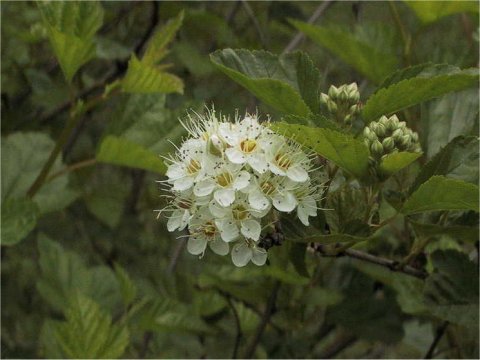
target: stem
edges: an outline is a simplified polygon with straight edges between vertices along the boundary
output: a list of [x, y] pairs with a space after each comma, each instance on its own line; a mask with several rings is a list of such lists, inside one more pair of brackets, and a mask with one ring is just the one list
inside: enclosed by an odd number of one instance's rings
[[96, 159], [92, 158], [75, 163], [55, 173], [54, 173], [47, 178], [46, 182], [49, 182], [53, 180], [58, 177], [73, 171], [96, 164]]
[[62, 131], [47, 161], [44, 165], [36, 179], [27, 192], [27, 196], [31, 198], [35, 195], [44, 183], [56, 159], [60, 153], [67, 141], [69, 137], [76, 125], [80, 117], [72, 113], [64, 129]]
[[226, 296], [226, 299], [229, 305], [232, 310], [235, 320], [235, 321], [237, 332], [235, 339], [235, 342], [234, 347], [232, 353], [232, 359], [236, 359], [237, 358], [238, 350], [242, 335], [241, 325], [239, 316], [237, 311], [232, 301], [230, 296]]
[[280, 282], [278, 280], [274, 285], [270, 296], [268, 300], [267, 305], [264, 312], [259, 325], [256, 330], [256, 331], [252, 340], [248, 346], [245, 352], [245, 358], [252, 358], [255, 352], [257, 346], [273, 312], [273, 311], [280, 286]]
[[389, 3], [390, 8], [395, 22], [400, 31], [401, 36], [404, 46], [404, 51], [403, 51], [406, 64], [409, 66], [411, 65], [410, 57], [410, 53], [411, 41], [409, 36], [406, 31], [404, 26], [399, 15], [397, 8], [394, 2], [395, 1], [390, 0]]
[[436, 347], [440, 341], [444, 334], [450, 322], [446, 321], [437, 329], [435, 338], [434, 339], [424, 358], [427, 359], [431, 359], [435, 350]]
[[355, 336], [344, 334], [340, 334], [335, 340], [322, 354], [318, 356], [318, 358], [323, 359], [329, 359], [333, 358], [342, 351], [346, 348], [354, 343], [357, 339]]

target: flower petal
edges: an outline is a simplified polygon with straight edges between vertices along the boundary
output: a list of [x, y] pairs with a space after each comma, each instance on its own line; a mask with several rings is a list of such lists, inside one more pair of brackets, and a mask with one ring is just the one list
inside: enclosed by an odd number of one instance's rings
[[287, 177], [292, 180], [296, 182], [304, 182], [308, 180], [309, 178], [308, 172], [300, 165], [298, 164], [288, 168], [286, 172]]
[[270, 201], [269, 200], [260, 189], [256, 188], [258, 189], [254, 190], [248, 194], [248, 200], [250, 205], [253, 209], [261, 211], [261, 210], [265, 210], [269, 205]]
[[190, 254], [194, 255], [198, 255], [203, 254], [205, 250], [207, 245], [207, 241], [205, 237], [198, 237], [194, 236], [189, 238], [187, 245], [187, 249]]
[[169, 179], [173, 180], [177, 179], [186, 175], [186, 173], [184, 167], [179, 164], [175, 163], [173, 164], [171, 164], [168, 168], [166, 174]]
[[173, 190], [178, 191], [183, 191], [187, 190], [191, 188], [194, 182], [193, 178], [192, 177], [184, 176], [186, 177], [179, 178], [174, 181], [174, 183]]
[[174, 210], [167, 222], [167, 229], [170, 233], [174, 231], [182, 226], [182, 220], [183, 214], [184, 212], [180, 210]]
[[235, 199], [235, 190], [233, 189], [219, 189], [214, 192], [214, 198], [221, 206], [226, 207], [230, 206], [234, 201]]
[[257, 241], [259, 240], [261, 231], [261, 226], [259, 222], [253, 219], [248, 219], [241, 222], [241, 233], [247, 238]]
[[252, 257], [252, 251], [247, 245], [244, 241], [243, 243], [235, 245], [233, 248], [231, 254], [233, 264], [238, 267], [242, 267], [248, 264]]
[[239, 172], [233, 184], [233, 186], [236, 190], [240, 190], [243, 189], [249, 185], [250, 181], [250, 173], [244, 170], [243, 170]]
[[239, 234], [239, 230], [237, 226], [232, 219], [215, 219], [215, 224], [220, 231], [220, 233], [222, 240], [226, 242], [230, 242], [238, 238]]
[[250, 166], [256, 171], [261, 174], [265, 173], [268, 169], [268, 164], [263, 154], [257, 152], [257, 153], [253, 154], [249, 156], [247, 161]]
[[290, 212], [296, 208], [297, 202], [295, 197], [291, 192], [287, 191], [283, 191], [282, 193], [277, 193], [273, 198], [273, 204], [276, 209], [283, 212]]
[[228, 254], [229, 250], [229, 245], [225, 242], [220, 239], [216, 238], [215, 240], [209, 242], [209, 246], [212, 251], [217, 254], [223, 256]]
[[238, 164], [242, 164], [246, 162], [247, 158], [238, 148], [234, 147], [225, 150], [225, 153], [228, 159], [233, 163]]
[[252, 258], [251, 260], [255, 265], [260, 266], [264, 265], [267, 259], [267, 251], [264, 249], [259, 247], [255, 247], [252, 252]]
[[195, 184], [193, 191], [195, 195], [199, 197], [203, 197], [208, 195], [212, 192], [215, 187], [215, 183], [214, 181], [210, 179], [206, 179]]

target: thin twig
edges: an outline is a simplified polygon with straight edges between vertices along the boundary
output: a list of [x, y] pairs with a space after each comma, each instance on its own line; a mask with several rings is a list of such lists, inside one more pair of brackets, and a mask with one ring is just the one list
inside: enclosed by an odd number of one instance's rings
[[332, 344], [330, 344], [324, 352], [318, 356], [318, 358], [323, 359], [329, 359], [333, 358], [346, 348], [354, 343], [357, 339], [355, 336], [343, 334], [339, 334]]
[[172, 253], [171, 257], [170, 262], [167, 268], [167, 274], [171, 274], [173, 273], [175, 269], [182, 251], [186, 244], [186, 239], [182, 238], [183, 239], [179, 239], [177, 244]]
[[58, 177], [73, 171], [96, 164], [96, 159], [92, 158], [93, 159], [89, 159], [78, 162], [68, 166], [65, 168], [55, 173], [54, 173], [47, 178], [46, 182], [49, 182]]
[[446, 321], [436, 330], [436, 335], [425, 356], [424, 359], [431, 359], [435, 350], [436, 347], [440, 341], [444, 334], [450, 322]]
[[237, 357], [239, 347], [242, 336], [242, 332], [240, 320], [238, 313], [232, 301], [230, 296], [229, 295], [225, 297], [233, 313], [235, 320], [236, 329], [237, 331], [235, 339], [234, 347], [232, 353], [232, 359], [236, 359]]
[[264, 34], [254, 12], [247, 1], [245, 0], [241, 0], [241, 2], [248, 16], [251, 20], [259, 36], [260, 40], [260, 41], [263, 47], [266, 47], [266, 43]]
[[[309, 24], [313, 24], [334, 1], [332, 0], [326, 0], [321, 3], [316, 9], [307, 22]], [[304, 37], [305, 36], [303, 32], [299, 31], [296, 34], [282, 52], [282, 54], [284, 54], [293, 51], [299, 44]]]
[[152, 340], [153, 334], [151, 331], [146, 331], [144, 334], [143, 339], [142, 346], [139, 353], [139, 358], [145, 358], [146, 354], [147, 354], [150, 342]]
[[428, 275], [422, 271], [409, 266], [400, 267], [398, 261], [393, 260], [380, 257], [361, 251], [353, 249], [347, 249], [340, 253], [329, 254], [325, 252], [323, 245], [318, 245], [314, 248], [323, 256], [330, 257], [336, 257], [347, 256], [356, 259], [368, 262], [385, 267], [395, 272], [399, 272], [421, 279], [425, 279]]
[[245, 358], [252, 358], [255, 352], [257, 346], [261, 339], [261, 337], [266, 327], [273, 312], [275, 306], [276, 300], [280, 287], [280, 283], [278, 280], [274, 285], [266, 306], [264, 313], [253, 337], [245, 352]]

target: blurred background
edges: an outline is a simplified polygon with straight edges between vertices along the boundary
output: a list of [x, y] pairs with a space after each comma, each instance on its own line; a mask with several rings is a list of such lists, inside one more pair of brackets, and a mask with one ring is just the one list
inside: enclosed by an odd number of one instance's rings
[[[275, 312], [256, 350], [256, 357], [283, 358], [349, 357], [354, 358], [423, 358], [434, 338], [438, 323], [404, 314], [399, 307], [394, 292], [353, 267], [348, 259], [320, 259], [307, 255], [308, 267], [314, 271], [311, 280], [289, 273], [269, 273], [250, 264], [246, 269], [235, 269], [229, 260], [207, 253], [202, 260], [188, 254], [175, 234], [166, 232], [165, 218], [157, 220], [153, 210], [164, 207], [156, 181], [161, 175], [148, 171], [97, 163], [94, 156], [104, 135], [121, 133], [159, 155], [174, 150], [168, 140], [177, 141], [184, 133], [177, 119], [192, 110], [202, 113], [207, 105], [229, 115], [250, 110], [277, 119], [281, 116], [215, 68], [208, 55], [219, 48], [264, 49], [276, 54], [297, 49], [307, 52], [322, 74], [321, 91], [326, 92], [331, 84], [358, 82], [363, 100], [374, 91], [379, 82], [365, 77], [334, 51], [301, 35], [286, 19], [308, 20], [314, 15], [314, 24], [329, 26], [347, 33], [393, 61], [388, 71], [425, 62], [452, 64], [461, 68], [478, 67], [478, 9], [470, 7], [433, 18], [404, 2], [333, 1], [329, 2], [278, 1], [252, 2], [239, 1], [225, 2], [101, 2], [105, 18], [95, 37], [96, 56], [79, 70], [68, 87], [52, 49], [36, 2], [1, 2], [1, 68], [2, 200], [28, 190], [68, 120], [71, 96], [87, 101], [101, 95], [106, 85], [125, 74], [131, 53], [141, 56], [154, 32], [183, 10], [184, 20], [163, 63], [184, 82], [183, 94], [119, 94], [99, 103], [85, 112], [66, 142], [51, 173], [55, 175], [37, 195], [40, 209], [36, 228], [14, 246], [2, 246], [2, 297], [1, 348], [3, 358], [65, 357], [54, 335], [55, 322], [61, 321], [70, 294], [78, 290], [93, 300], [118, 324], [128, 323], [128, 340], [121, 355], [128, 358], [230, 358], [237, 337], [243, 349], [254, 336], [271, 289], [281, 281]], [[427, 153], [434, 154], [446, 141], [435, 128], [437, 120], [448, 118], [452, 112], [478, 126], [478, 92], [474, 89], [448, 95], [410, 110], [410, 126], [419, 133]], [[438, 357], [478, 357], [478, 334], [457, 329], [444, 338]], [[403, 247], [394, 238], [368, 245], [377, 252], [392, 257]], [[438, 126], [456, 126], [450, 122]]]

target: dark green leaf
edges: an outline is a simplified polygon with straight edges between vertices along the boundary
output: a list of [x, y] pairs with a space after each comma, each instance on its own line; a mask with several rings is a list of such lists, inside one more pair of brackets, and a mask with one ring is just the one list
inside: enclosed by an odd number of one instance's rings
[[401, 211], [405, 214], [412, 214], [422, 212], [441, 210], [472, 210], [478, 212], [479, 202], [479, 190], [478, 186], [458, 180], [450, 179], [443, 176], [433, 176], [426, 182], [419, 186], [417, 190], [407, 199]]
[[305, 261], [306, 251], [306, 246], [298, 243], [291, 243], [290, 247], [289, 256], [290, 260], [298, 274], [305, 277], [309, 278], [310, 276], [307, 269]]
[[[389, 115], [403, 109], [434, 98], [447, 93], [462, 90], [466, 88], [478, 86], [478, 71], [474, 69], [461, 70], [450, 66], [432, 66], [433, 67], [425, 68], [414, 77], [408, 77], [379, 90], [369, 98], [364, 107], [362, 112], [364, 119], [368, 122], [378, 119], [381, 115]], [[405, 76], [410, 76], [415, 73], [409, 73]]]
[[444, 175], [466, 181], [477, 183], [478, 179], [479, 142], [477, 137], [468, 137], [460, 136], [455, 138], [447, 145], [443, 148], [427, 163], [422, 167], [409, 191], [411, 193], [432, 176], [439, 175]]
[[360, 178], [366, 175], [368, 168], [368, 161], [369, 153], [367, 147], [360, 141], [349, 135], [327, 129], [317, 128], [313, 128], [301, 125], [282, 123], [273, 123], [271, 126], [272, 130], [293, 139], [308, 148], [312, 150], [331, 161], [343, 169]]
[[346, 32], [340, 29], [315, 26], [299, 21], [291, 20], [291, 23], [298, 29], [303, 32], [314, 41], [320, 45], [325, 47], [365, 76], [377, 83], [381, 81], [389, 74], [397, 68], [398, 64], [398, 60], [394, 53], [386, 52], [384, 48], [375, 47], [359, 38], [355, 34]]
[[4, 246], [8, 246], [15, 245], [26, 237], [35, 227], [37, 223], [38, 208], [34, 202], [27, 198], [11, 198], [2, 202], [1, 217], [2, 230], [1, 245]]
[[119, 264], [115, 264], [115, 273], [117, 280], [119, 284], [123, 302], [126, 307], [130, 305], [135, 299], [137, 292], [137, 288], [136, 286], [128, 274]]
[[417, 235], [424, 238], [428, 237], [437, 236], [448, 236], [455, 239], [463, 242], [474, 243], [479, 239], [478, 226], [470, 226], [454, 225], [444, 226], [433, 224], [425, 224], [411, 221], [410, 223], [414, 230]]
[[277, 56], [265, 51], [256, 51], [225, 49], [214, 52], [210, 56], [215, 66], [235, 81], [246, 88], [262, 101], [280, 111], [287, 114], [291, 114], [306, 117], [312, 110], [317, 111], [307, 106], [317, 107], [317, 102], [314, 98], [318, 92], [319, 72], [314, 67], [307, 55], [298, 52], [291, 54]]

